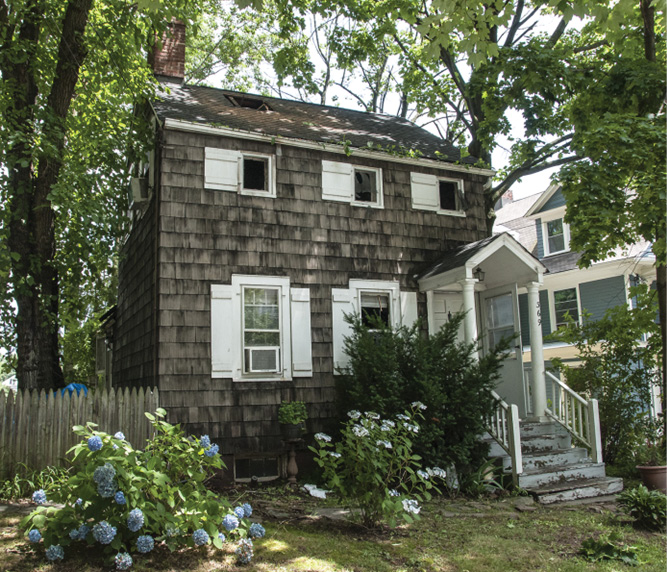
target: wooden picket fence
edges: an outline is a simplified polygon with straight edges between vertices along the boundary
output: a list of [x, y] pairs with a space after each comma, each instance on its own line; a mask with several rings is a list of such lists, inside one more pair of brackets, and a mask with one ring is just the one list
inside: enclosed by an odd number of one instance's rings
[[7, 393], [0, 391], [0, 478], [6, 479], [23, 470], [22, 464], [31, 469], [40, 470], [48, 466], [67, 466], [66, 452], [82, 439], [71, 430], [74, 425], [84, 425], [89, 421], [98, 424], [97, 430], [113, 434], [120, 430], [135, 448], [143, 448], [147, 439], [152, 433], [152, 426], [143, 413], [154, 412], [159, 406], [159, 394], [157, 389], [118, 388], [109, 390], [89, 390], [88, 395], [64, 392], [26, 390]]

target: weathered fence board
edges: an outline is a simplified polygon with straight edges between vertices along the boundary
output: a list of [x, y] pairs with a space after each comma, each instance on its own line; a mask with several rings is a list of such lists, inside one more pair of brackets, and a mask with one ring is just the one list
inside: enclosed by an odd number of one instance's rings
[[159, 406], [159, 394], [157, 389], [116, 388], [118, 389], [90, 391], [87, 397], [83, 394], [37, 391], [0, 392], [0, 479], [9, 478], [23, 469], [21, 463], [31, 469], [42, 469], [50, 465], [67, 466], [66, 452], [81, 439], [71, 431], [74, 425], [84, 425], [90, 421], [98, 424], [97, 429], [111, 434], [122, 431], [129, 442], [136, 448], [142, 448], [152, 432], [152, 427], [144, 415], [146, 411], [154, 413]]

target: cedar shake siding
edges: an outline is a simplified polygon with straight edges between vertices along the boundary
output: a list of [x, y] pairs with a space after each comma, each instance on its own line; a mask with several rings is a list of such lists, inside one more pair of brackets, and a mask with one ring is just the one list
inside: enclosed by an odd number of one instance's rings
[[[486, 221], [483, 203], [484, 175], [438, 169], [383, 160], [361, 158], [312, 149], [167, 129], [161, 133], [159, 186], [157, 190], [158, 218], [157, 261], [142, 244], [143, 276], [138, 268], [126, 278], [135, 284], [122, 285], [121, 294], [140, 285], [133, 307], [142, 310], [140, 327], [149, 328], [150, 320], [143, 317], [143, 310], [149, 308], [149, 266], [157, 264], [156, 349], [145, 338], [135, 351], [144, 355], [156, 350], [156, 378], [162, 405], [170, 411], [170, 422], [187, 423], [189, 432], [208, 435], [219, 443], [223, 454], [281, 451], [277, 411], [281, 400], [301, 400], [307, 402], [310, 432], [324, 429], [334, 412], [335, 385], [332, 340], [332, 288], [347, 288], [350, 279], [397, 280], [402, 291], [417, 292], [417, 285], [413, 278], [418, 269], [447, 250], [486, 237]], [[211, 285], [230, 285], [234, 274], [288, 277], [292, 288], [309, 288], [313, 377], [295, 377], [290, 381], [236, 381], [211, 377]], [[276, 171], [276, 198], [248, 195], [204, 188], [204, 155], [206, 147], [274, 155]], [[382, 169], [383, 208], [372, 208], [322, 199], [322, 159]], [[466, 217], [448, 216], [411, 208], [411, 171], [465, 180]], [[142, 382], [132, 368], [117, 366], [120, 385]], [[418, 295], [419, 316], [426, 317], [426, 295]], [[119, 361], [135, 354], [121, 347], [114, 356]], [[145, 216], [133, 233], [151, 224], [153, 218]], [[133, 341], [126, 333], [118, 339], [121, 345]], [[133, 268], [130, 256], [125, 267]]]
[[155, 300], [155, 204], [152, 200], [140, 219], [135, 220], [132, 230], [121, 251], [119, 274], [119, 287], [114, 335], [113, 368], [112, 379], [121, 381], [118, 385], [153, 387], [156, 383], [154, 372], [155, 348], [154, 342]]

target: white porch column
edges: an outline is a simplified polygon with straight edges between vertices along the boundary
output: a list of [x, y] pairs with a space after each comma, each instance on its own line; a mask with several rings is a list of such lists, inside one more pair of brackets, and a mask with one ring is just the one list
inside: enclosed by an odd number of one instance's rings
[[[466, 313], [464, 319], [464, 334], [466, 343], [475, 343], [478, 335], [477, 328], [477, 316], [474, 292], [474, 288], [478, 280], [473, 278], [467, 278], [458, 282], [462, 285], [463, 299], [463, 309]], [[476, 351], [474, 356], [479, 357]]]
[[544, 363], [543, 344], [539, 295], [539, 290], [540, 283], [536, 282], [527, 283], [527, 292], [529, 313], [531, 356], [532, 372], [531, 387], [533, 411], [533, 416], [534, 420], [547, 420], [545, 412], [547, 405]]

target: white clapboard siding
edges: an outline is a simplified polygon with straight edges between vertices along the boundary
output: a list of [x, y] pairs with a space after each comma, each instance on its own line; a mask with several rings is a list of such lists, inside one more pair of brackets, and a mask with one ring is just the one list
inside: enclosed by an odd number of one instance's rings
[[81, 439], [71, 430], [74, 425], [84, 425], [89, 421], [98, 424], [97, 430], [112, 434], [121, 430], [133, 447], [141, 450], [152, 433], [152, 428], [144, 412], [154, 413], [159, 406], [159, 394], [157, 389], [118, 388], [109, 390], [89, 390], [88, 395], [64, 392], [26, 390], [15, 392], [0, 391], [0, 479], [6, 479], [23, 470], [22, 463], [30, 469], [40, 470], [48, 466], [66, 466], [66, 452]]

